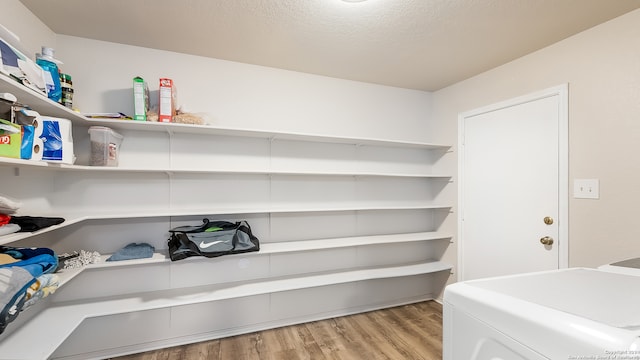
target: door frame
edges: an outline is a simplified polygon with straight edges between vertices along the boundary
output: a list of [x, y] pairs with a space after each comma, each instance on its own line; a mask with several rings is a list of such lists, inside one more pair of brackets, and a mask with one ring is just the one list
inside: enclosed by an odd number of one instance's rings
[[466, 119], [474, 116], [554, 96], [558, 96], [559, 101], [558, 132], [559, 140], [558, 163], [559, 167], [558, 178], [558, 207], [558, 260], [559, 268], [567, 268], [569, 261], [569, 249], [568, 212], [569, 190], [568, 168], [569, 154], [568, 144], [569, 140], [568, 125], [568, 83], [496, 103], [458, 114], [458, 121], [458, 216], [457, 220], [458, 236], [458, 262], [457, 281], [464, 281], [464, 233], [462, 221], [465, 208], [464, 180], [464, 167], [465, 163], [464, 152], [464, 129]]

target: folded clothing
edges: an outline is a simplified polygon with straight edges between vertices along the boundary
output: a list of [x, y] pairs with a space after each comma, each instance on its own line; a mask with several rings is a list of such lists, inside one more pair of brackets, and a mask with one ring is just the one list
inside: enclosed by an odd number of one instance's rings
[[5, 214], [13, 214], [20, 208], [21, 204], [20, 202], [11, 199], [4, 196], [0, 195], [0, 213]]
[[[50, 293], [56, 290], [51, 286], [57, 286], [57, 279], [44, 276], [56, 270], [58, 262], [54, 251], [47, 248], [23, 248], [0, 246], [0, 253], [3, 261], [0, 265], [0, 333], [2, 333], [8, 324], [16, 318], [19, 312], [23, 310], [26, 302], [29, 298], [28, 290], [39, 278], [43, 285], [36, 286], [32, 295], [33, 300], [32, 305], [39, 298], [44, 297], [46, 291]], [[42, 290], [42, 294], [37, 294], [38, 290]], [[51, 288], [45, 290], [46, 286]]]
[[117, 251], [105, 261], [116, 261], [136, 259], [148, 258], [152, 257], [155, 249], [153, 246], [147, 243], [132, 243], [127, 245], [123, 248]]
[[64, 218], [48, 217], [17, 216], [16, 216], [11, 216], [10, 223], [19, 225], [21, 229], [20, 232], [31, 232], [46, 228], [54, 225], [58, 225], [66, 220]]
[[4, 264], [0, 264], [0, 268], [9, 267], [20, 267], [30, 272], [33, 277], [37, 277], [43, 274], [53, 272], [56, 270], [58, 263], [57, 256], [53, 250], [46, 248], [20, 248], [4, 246], [0, 246], [0, 254], [8, 255], [19, 261]]
[[36, 279], [26, 290], [26, 299], [24, 304], [22, 310], [23, 311], [34, 305], [37, 301], [46, 297], [54, 293], [57, 289], [59, 285], [59, 279], [58, 275], [54, 274], [43, 274]]
[[22, 309], [26, 299], [26, 290], [35, 282], [35, 278], [25, 269], [18, 267], [11, 267], [9, 268], [0, 268], [0, 334], [5, 330], [6, 326], [16, 318]]
[[19, 260], [8, 254], [0, 253], [0, 265], [9, 264], [14, 263], [19, 261]]
[[22, 229], [21, 228], [19, 225], [10, 223], [5, 225], [0, 226], [0, 236], [2, 235], [6, 235], [18, 232]]

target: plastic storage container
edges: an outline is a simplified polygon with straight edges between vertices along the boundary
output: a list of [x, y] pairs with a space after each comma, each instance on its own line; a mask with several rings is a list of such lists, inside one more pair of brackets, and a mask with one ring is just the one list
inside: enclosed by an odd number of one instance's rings
[[120, 134], [107, 127], [97, 126], [91, 126], [88, 130], [90, 136], [91, 148], [90, 166], [118, 166], [118, 160], [120, 147], [124, 137]]

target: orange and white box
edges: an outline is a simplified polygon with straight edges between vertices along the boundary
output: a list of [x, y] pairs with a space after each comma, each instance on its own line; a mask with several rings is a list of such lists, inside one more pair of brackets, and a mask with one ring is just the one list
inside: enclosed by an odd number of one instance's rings
[[172, 79], [164, 78], [160, 78], [159, 89], [159, 99], [158, 122], [172, 122], [172, 118], [176, 112], [176, 93], [175, 86]]

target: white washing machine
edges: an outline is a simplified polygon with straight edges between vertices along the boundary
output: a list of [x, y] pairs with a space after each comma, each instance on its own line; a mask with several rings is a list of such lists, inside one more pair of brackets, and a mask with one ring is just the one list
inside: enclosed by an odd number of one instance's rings
[[[572, 268], [559, 270], [461, 282], [449, 285], [444, 292], [443, 360], [534, 360], [551, 359], [555, 360], [588, 359], [640, 359], [640, 276], [599, 269]], [[640, 268], [635, 271], [640, 275]]]

